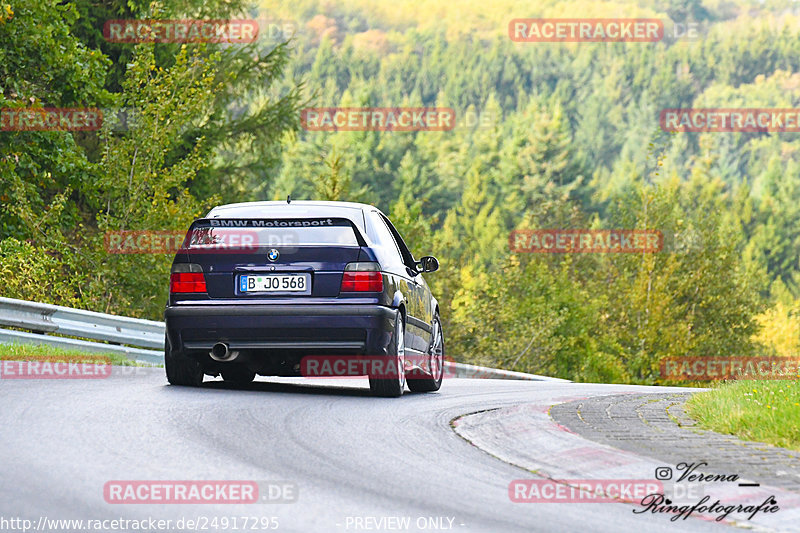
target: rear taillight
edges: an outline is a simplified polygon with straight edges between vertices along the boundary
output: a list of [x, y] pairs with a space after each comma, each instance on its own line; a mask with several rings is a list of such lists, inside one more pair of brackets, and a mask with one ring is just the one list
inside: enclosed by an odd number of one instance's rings
[[383, 277], [378, 264], [373, 262], [356, 262], [347, 264], [344, 271], [341, 285], [340, 292], [383, 292]]
[[187, 263], [173, 265], [170, 280], [170, 293], [206, 293], [207, 289], [201, 265]]

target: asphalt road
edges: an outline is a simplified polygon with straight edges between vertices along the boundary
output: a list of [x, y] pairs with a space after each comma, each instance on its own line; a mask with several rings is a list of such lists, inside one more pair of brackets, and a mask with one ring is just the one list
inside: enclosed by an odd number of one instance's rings
[[[396, 400], [369, 397], [366, 380], [302, 380], [261, 378], [251, 386], [237, 389], [216, 381], [207, 382], [201, 390], [167, 386], [162, 369], [138, 369], [135, 373], [116, 371], [107, 379], [33, 380], [0, 380], [0, 530], [12, 530], [10, 519], [31, 519], [31, 526], [52, 531], [81, 531], [76, 523], [66, 527], [47, 522], [55, 519], [108, 520], [172, 520], [162, 531], [176, 531], [179, 519], [186, 530], [241, 531], [246, 516], [248, 531], [261, 530], [266, 521], [252, 528], [254, 518], [275, 517], [268, 525], [280, 531], [313, 532], [446, 530], [466, 532], [599, 531], [731, 531], [731, 526], [695, 519], [673, 523], [663, 515], [633, 514], [634, 505], [622, 503], [511, 503], [508, 488], [512, 480], [537, 476], [481, 450], [454, 432], [451, 420], [470, 413], [522, 404], [549, 405], [577, 398], [626, 392], [668, 392], [674, 389], [547, 382], [449, 379], [438, 394], [407, 394]], [[110, 480], [248, 480], [297, 484], [295, 503], [215, 504], [118, 504], [105, 501], [103, 487]], [[652, 477], [652, 472], [636, 472], [634, 479]], [[551, 440], [541, 453], [554, 454]], [[199, 520], [192, 528], [186, 527], [186, 520]], [[232, 517], [241, 517], [234, 530]], [[219, 520], [228, 517], [226, 529]]]

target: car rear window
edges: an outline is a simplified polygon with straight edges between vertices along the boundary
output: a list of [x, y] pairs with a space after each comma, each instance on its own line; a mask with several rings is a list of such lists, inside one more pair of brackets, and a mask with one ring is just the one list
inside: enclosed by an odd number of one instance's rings
[[188, 244], [189, 249], [207, 248], [280, 246], [325, 245], [358, 246], [357, 238], [349, 221], [342, 219], [214, 219], [202, 221], [194, 224], [189, 233]]

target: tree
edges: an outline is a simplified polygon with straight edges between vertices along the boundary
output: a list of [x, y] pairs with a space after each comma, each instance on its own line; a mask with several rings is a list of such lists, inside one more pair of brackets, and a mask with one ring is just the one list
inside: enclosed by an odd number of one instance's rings
[[426, 216], [424, 210], [432, 185], [432, 180], [426, 169], [420, 166], [414, 159], [411, 152], [407, 152], [403, 157], [398, 173], [397, 198], [388, 211], [393, 223], [403, 237], [415, 257], [420, 257], [429, 253], [431, 244], [432, 228], [438, 221], [436, 216]]

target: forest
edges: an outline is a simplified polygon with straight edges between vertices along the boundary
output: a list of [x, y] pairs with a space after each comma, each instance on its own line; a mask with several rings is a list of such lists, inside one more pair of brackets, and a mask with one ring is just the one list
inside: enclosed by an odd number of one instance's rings
[[[0, 0], [0, 109], [95, 107], [136, 111], [124, 128], [108, 124], [98, 131], [0, 131], [0, 295], [160, 320], [168, 291], [170, 254], [109, 254], [103, 236], [116, 230], [184, 231], [192, 221], [220, 203], [284, 198], [358, 201], [376, 205], [392, 219], [417, 256], [436, 255], [442, 268], [426, 277], [441, 304], [447, 356], [459, 361], [590, 382], [662, 384], [658, 364], [667, 357], [796, 356], [800, 343], [800, 141], [793, 132], [666, 132], [659, 120], [662, 110], [692, 108], [794, 108], [800, 98], [800, 7], [789, 1], [688, 0], [492, 2], [419, 0], [397, 3], [368, 0], [232, 1]], [[257, 19], [261, 36], [253, 43], [111, 43], [102, 36], [105, 20], [135, 18]], [[587, 18], [643, 18], [664, 20], [664, 37], [656, 42], [513, 42], [508, 23], [515, 18], [573, 17], [576, 12]], [[455, 111], [455, 127], [441, 131], [316, 131], [300, 121], [308, 107], [444, 107]], [[512, 231], [581, 229], [658, 230], [663, 236], [663, 249], [654, 253], [524, 253], [508, 247]]]

